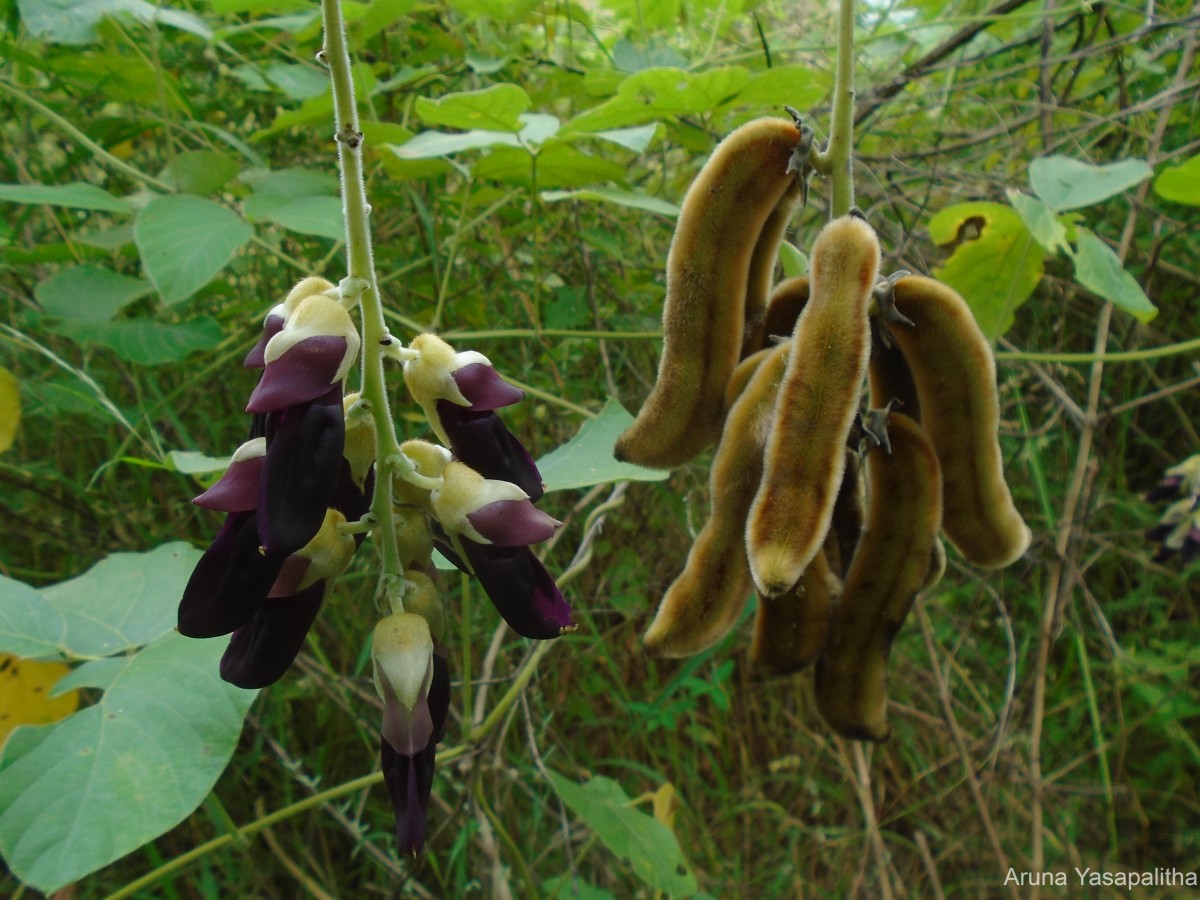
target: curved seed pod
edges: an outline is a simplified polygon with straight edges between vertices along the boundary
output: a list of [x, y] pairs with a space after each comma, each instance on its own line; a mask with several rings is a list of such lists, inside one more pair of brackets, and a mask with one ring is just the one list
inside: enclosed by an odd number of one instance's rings
[[667, 288], [663, 312], [664, 345], [655, 385], [632, 426], [619, 437], [613, 451], [617, 459], [652, 467], [669, 468], [685, 463], [714, 441], [721, 433], [724, 390], [741, 354], [746, 294], [752, 260], [765, 223], [798, 178], [788, 165], [800, 139], [800, 132], [791, 121], [769, 118], [752, 121], [734, 131], [716, 149], [691, 186], [682, 207], [667, 261]]
[[750, 653], [751, 664], [755, 672], [766, 676], [785, 675], [800, 671], [815, 662], [825, 648], [829, 633], [831, 617], [841, 591], [841, 582], [831, 569], [824, 552], [819, 551], [795, 586], [783, 594], [769, 599], [759, 594]]
[[725, 392], [724, 402], [726, 410], [731, 409], [743, 392], [764, 361], [771, 356], [773, 348], [765, 348], [743, 359], [737, 366], [731, 376]]
[[871, 407], [884, 408], [892, 401], [892, 406], [916, 421], [921, 422], [919, 397], [911, 369], [899, 347], [888, 341], [879, 320], [873, 320], [873, 335], [868, 372]]
[[933, 573], [942, 508], [941, 479], [937, 455], [922, 427], [901, 413], [889, 415], [890, 455], [878, 446], [867, 455], [870, 501], [866, 528], [846, 578], [840, 601], [834, 611], [828, 645], [816, 668], [815, 686], [818, 708], [832, 728], [844, 737], [883, 742], [889, 733], [886, 710], [886, 672], [891, 644], [918, 592], [924, 588]]
[[644, 638], [645, 651], [655, 656], [682, 657], [701, 652], [719, 642], [735, 625], [753, 588], [744, 545], [744, 522], [761, 476], [763, 443], [787, 359], [787, 345], [780, 345], [769, 352], [730, 411], [714, 458], [710, 479], [711, 514], [691, 548], [683, 571], [668, 589]]
[[1032, 534], [1016, 509], [1005, 480], [998, 437], [999, 409], [994, 358], [991, 347], [976, 323], [965, 301], [952, 289], [932, 279], [911, 275], [895, 282], [895, 308], [914, 323], [912, 327], [897, 323], [889, 329], [911, 370], [920, 401], [922, 424], [936, 448], [941, 466], [945, 499], [943, 531], [968, 561], [983, 567], [1003, 567], [1017, 560], [1028, 547]]
[[763, 477], [747, 522], [747, 549], [754, 580], [761, 593], [772, 597], [791, 588], [820, 548], [829, 529], [838, 488], [843, 477], [846, 441], [857, 411], [869, 353], [868, 305], [878, 272], [880, 249], [874, 230], [860, 218], [846, 215], [825, 225], [813, 248], [810, 298], [795, 326], [788, 362], [765, 451]]
[[784, 340], [793, 334], [797, 320], [808, 301], [810, 291], [808, 278], [804, 277], [793, 277], [780, 282], [774, 288], [769, 299], [765, 316], [762, 340], [765, 346], [773, 346], [777, 339]]
[[845, 464], [842, 479], [835, 501], [830, 527], [824, 545], [824, 551], [831, 569], [839, 578], [844, 577], [854, 555], [862, 533], [867, 501], [861, 463], [862, 458], [856, 449], [848, 446], [844, 450]]
[[751, 257], [745, 303], [743, 341], [741, 356], [746, 357], [762, 348], [766, 339], [766, 313], [773, 295], [774, 273], [780, 245], [804, 193], [804, 182], [798, 178], [792, 181], [763, 226]]

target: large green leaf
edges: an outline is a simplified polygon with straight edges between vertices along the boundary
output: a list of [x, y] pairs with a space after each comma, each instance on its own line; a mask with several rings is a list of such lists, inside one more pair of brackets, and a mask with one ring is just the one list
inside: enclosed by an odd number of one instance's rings
[[339, 240], [345, 238], [343, 207], [340, 198], [329, 196], [309, 196], [291, 199], [270, 195], [255, 194], [246, 200], [245, 209], [247, 216], [267, 220], [294, 232]]
[[51, 43], [76, 45], [88, 43], [96, 39], [96, 25], [103, 17], [122, 13], [130, 15], [145, 23], [160, 23], [195, 35], [206, 41], [212, 38], [212, 32], [202, 19], [190, 13], [143, 0], [18, 0], [17, 5], [23, 22], [33, 36]]
[[35, 296], [45, 313], [53, 316], [91, 323], [108, 321], [127, 304], [154, 292], [154, 286], [145, 280], [129, 277], [89, 263], [61, 270], [35, 287]]
[[144, 366], [162, 365], [181, 361], [192, 353], [213, 349], [225, 338], [219, 323], [210, 317], [202, 316], [182, 324], [167, 324], [148, 319], [95, 323], [65, 320], [48, 324], [47, 329], [81, 343], [105, 345], [127, 361]]
[[185, 193], [206, 196], [216, 193], [239, 172], [240, 166], [236, 161], [222, 153], [206, 150], [181, 152], [173, 158], [159, 175], [179, 191]]
[[167, 305], [175, 304], [187, 299], [206, 285], [227, 265], [237, 251], [253, 237], [253, 228], [233, 211], [212, 201], [197, 196], [180, 194], [156, 198], [141, 210], [135, 222], [134, 235], [145, 271]]
[[1200, 206], [1200, 155], [1196, 155], [1178, 166], [1169, 167], [1162, 169], [1154, 181], [1154, 189], [1157, 194], [1167, 200], [1187, 205]]
[[1077, 234], [1077, 249], [1073, 256], [1076, 279], [1087, 288], [1129, 313], [1142, 322], [1148, 322], [1158, 314], [1158, 310], [1148, 298], [1133, 276], [1126, 270], [1112, 250], [1091, 231], [1081, 227]]
[[126, 213], [132, 211], [130, 204], [94, 185], [83, 183], [72, 183], [64, 185], [25, 184], [0, 184], [0, 200], [29, 205], [41, 204], [118, 213]]
[[1059, 250], [1069, 251], [1066, 227], [1056, 214], [1041, 200], [1011, 189], [1008, 193], [1009, 200], [1036, 241], [1049, 252], [1055, 252]]
[[537, 462], [547, 491], [551, 491], [585, 487], [622, 480], [653, 481], [664, 480], [670, 473], [666, 471], [649, 469], [615, 460], [611, 452], [616, 438], [632, 424], [634, 418], [615, 400], [610, 398], [598, 416], [585, 422], [573, 439], [552, 451]]
[[175, 542], [144, 553], [116, 553], [105, 558], [82, 575], [68, 581], [37, 590], [0, 575], [0, 651], [25, 656], [54, 656], [81, 659], [109, 656], [146, 644], [174, 630], [177, 604], [200, 553], [186, 543]]
[[1116, 195], [1150, 177], [1153, 171], [1143, 160], [1129, 159], [1105, 165], [1096, 166], [1063, 156], [1051, 156], [1037, 159], [1031, 163], [1029, 171], [1031, 184], [1036, 194], [1054, 211], [1063, 211], [1095, 204]]
[[427, 125], [455, 128], [465, 130], [486, 130], [506, 132], [516, 132], [522, 130], [520, 115], [528, 110], [531, 104], [530, 98], [522, 88], [514, 84], [498, 84], [483, 90], [448, 94], [436, 101], [421, 97], [416, 100], [415, 111]]
[[697, 883], [673, 832], [653, 817], [635, 808], [618, 783], [602, 776], [594, 776], [582, 786], [551, 770], [547, 770], [548, 775], [556, 791], [569, 809], [590, 827], [605, 846], [627, 865], [648, 885], [673, 897], [689, 897], [697, 892]]
[[587, 154], [575, 147], [558, 140], [545, 145], [534, 157], [524, 148], [498, 148], [477, 163], [473, 170], [476, 177], [494, 179], [501, 182], [528, 186], [533, 183], [533, 163], [536, 158], [537, 185], [549, 188], [571, 188], [624, 178], [625, 167], [611, 159]]
[[933, 240], [941, 246], [961, 241], [947, 261], [934, 272], [935, 277], [957, 290], [966, 300], [983, 332], [993, 341], [1011, 326], [1016, 309], [1030, 297], [1040, 281], [1044, 270], [1044, 254], [1016, 211], [1002, 204], [986, 202], [958, 204], [941, 211], [930, 222], [929, 229]]
[[[679, 68], [661, 67], [642, 70], [628, 77], [619, 87], [617, 96], [575, 117], [564, 125], [564, 132], [577, 133], [596, 132], [649, 122], [668, 116], [693, 115], [709, 112], [738, 95], [751, 81], [749, 70], [736, 66], [727, 66], [692, 74]], [[790, 102], [785, 96], [780, 103]]]
[[210, 791], [235, 749], [244, 716], [256, 694], [224, 684], [216, 673], [225, 641], [195, 641], [172, 632], [134, 655], [89, 662], [59, 681], [57, 691], [88, 686], [105, 691], [99, 702], [52, 726], [17, 728], [0, 758], [0, 848], [9, 867], [23, 881], [48, 894], [140, 847], [187, 817]]
[[771, 68], [755, 74], [727, 105], [733, 107], [762, 107], [762, 113], [782, 114], [784, 104], [803, 110], [816, 105], [825, 97], [832, 85], [828, 73], [803, 65], [786, 65]]

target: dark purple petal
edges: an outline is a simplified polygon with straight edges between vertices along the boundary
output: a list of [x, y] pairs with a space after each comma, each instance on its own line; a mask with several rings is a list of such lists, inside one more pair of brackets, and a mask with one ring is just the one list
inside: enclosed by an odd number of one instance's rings
[[272, 414], [268, 423], [268, 441], [257, 512], [259, 532], [268, 551], [289, 554], [301, 549], [319, 530], [333, 494], [342, 460], [344, 429], [340, 385], [335, 387], [313, 401]]
[[477, 579], [504, 620], [521, 636], [532, 639], [551, 639], [572, 628], [571, 610], [547, 570], [528, 547], [510, 548], [482, 545], [463, 538], [462, 545]]
[[220, 479], [207, 490], [192, 500], [193, 503], [204, 508], [229, 513], [250, 511], [256, 509], [264, 460], [263, 455], [231, 463]]
[[[359, 489], [352, 476], [349, 462], [343, 457], [338, 473], [333, 493], [329, 502], [329, 506], [341, 512], [348, 522], [356, 522], [370, 510], [374, 488], [374, 463], [370, 467], [364, 480], [363, 489]], [[356, 537], [360, 544], [366, 534], [360, 533]]]
[[381, 766], [395, 818], [395, 833], [399, 850], [402, 854], [414, 856], [420, 853], [425, 843], [428, 809], [435, 768], [436, 745], [433, 741], [419, 753], [411, 757], [397, 754], [387, 741], [381, 738], [380, 745]]
[[452, 373], [451, 377], [463, 395], [470, 403], [470, 410], [478, 412], [492, 410], [517, 403], [524, 397], [524, 391], [510, 384], [497, 374], [492, 366], [482, 363], [471, 363], [460, 368]]
[[405, 709], [398, 699], [389, 680], [381, 677], [379, 681], [384, 693], [384, 711], [381, 734], [385, 742], [389, 743], [398, 754], [405, 756], [415, 755], [431, 743], [436, 742], [434, 735], [435, 728], [427, 696], [420, 697], [412, 709]]
[[444, 399], [437, 402], [437, 413], [450, 442], [454, 456], [486, 478], [507, 481], [517, 485], [534, 501], [540, 499], [544, 492], [541, 476], [531, 455], [515, 436], [508, 430], [499, 416], [492, 412], [474, 412]]
[[224, 680], [239, 687], [250, 689], [266, 687], [279, 679], [287, 670], [303, 645], [307, 633], [316, 617], [323, 599], [325, 583], [322, 579], [295, 596], [266, 601], [257, 611], [249, 622], [236, 630], [220, 662], [220, 674]]
[[1179, 489], [1183, 482], [1182, 475], [1168, 476], [1144, 496], [1147, 502], [1157, 502], [1162, 500], [1174, 498], [1180, 494]]
[[299, 593], [299, 586], [312, 565], [312, 561], [309, 557], [298, 554], [292, 554], [286, 558], [278, 575], [268, 591], [268, 599], [286, 598]]
[[537, 508], [528, 500], [500, 500], [485, 505], [467, 515], [467, 519], [478, 532], [498, 547], [521, 547], [550, 539], [562, 523]]
[[284, 561], [282, 555], [265, 555], [259, 552], [259, 538], [254, 515], [243, 512], [229, 515], [213, 542], [196, 565], [183, 594], [178, 611], [178, 629], [185, 637], [204, 638], [228, 634], [248, 622], [266, 601], [267, 594]]
[[1181, 561], [1185, 564], [1189, 564], [1200, 552], [1200, 527], [1191, 529], [1182, 546], [1181, 553]]
[[347, 351], [347, 338], [335, 335], [318, 335], [300, 341], [266, 366], [264, 371], [247, 404], [246, 411], [252, 413], [272, 412], [310, 401], [329, 391]]
[[243, 366], [247, 368], [265, 368], [265, 352], [266, 346], [270, 339], [282, 329], [285, 321], [284, 317], [269, 313], [264, 322], [262, 333], [256, 345], [252, 348], [244, 359]]

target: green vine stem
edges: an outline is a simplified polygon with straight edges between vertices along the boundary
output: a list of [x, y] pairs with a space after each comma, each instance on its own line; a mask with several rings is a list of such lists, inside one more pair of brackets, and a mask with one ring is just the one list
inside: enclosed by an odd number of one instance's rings
[[346, 233], [348, 276], [342, 283], [344, 299], [348, 301], [357, 295], [363, 327], [361, 402], [374, 421], [376, 436], [376, 476], [371, 514], [375, 531], [374, 540], [381, 563], [380, 587], [390, 604], [399, 610], [404, 588], [403, 569], [396, 544], [395, 524], [392, 514], [392, 478], [404, 463], [389, 408], [384, 371], [384, 350], [392, 341], [384, 317], [373, 261], [362, 158], [363, 140], [356, 107], [350, 59], [339, 0], [321, 0], [325, 42], [320, 55], [329, 68], [333, 91], [335, 130]]
[[852, 177], [854, 105], [854, 0], [839, 0], [837, 56], [830, 139], [825, 151], [818, 157], [818, 169], [831, 178], [831, 218], [836, 218], [847, 214], [854, 205], [854, 190]]

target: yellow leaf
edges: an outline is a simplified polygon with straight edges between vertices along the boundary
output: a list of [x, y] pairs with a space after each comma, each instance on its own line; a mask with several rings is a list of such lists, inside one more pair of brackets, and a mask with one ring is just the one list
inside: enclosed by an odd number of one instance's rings
[[668, 782], [663, 784], [654, 794], [654, 818], [673, 831], [676, 812], [680, 804], [677, 794], [672, 784]]
[[6, 368], [0, 367], [0, 454], [8, 449], [13, 443], [21, 415], [21, 409], [19, 387], [16, 377]]
[[52, 686], [71, 669], [66, 664], [54, 662], [40, 662], [22, 659], [8, 654], [0, 654], [0, 747], [5, 742], [13, 729], [20, 725], [50, 724], [68, 716], [79, 707], [78, 691], [70, 691], [56, 697], [49, 697]]

